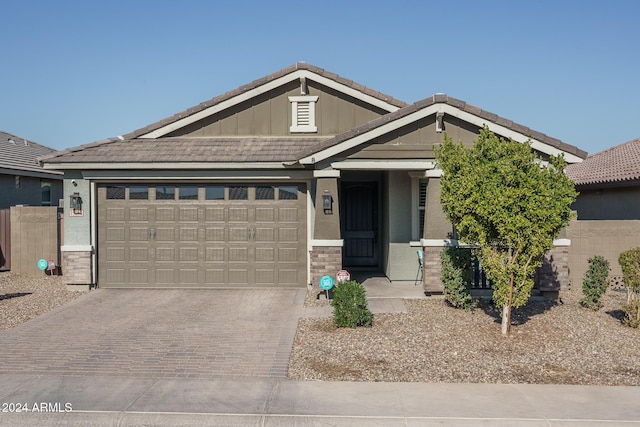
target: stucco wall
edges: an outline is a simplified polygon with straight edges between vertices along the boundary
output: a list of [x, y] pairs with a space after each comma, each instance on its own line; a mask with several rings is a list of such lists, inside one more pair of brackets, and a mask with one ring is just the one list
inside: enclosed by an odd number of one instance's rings
[[570, 279], [573, 286], [581, 286], [584, 275], [588, 268], [588, 259], [596, 255], [601, 255], [610, 262], [611, 269], [610, 276], [621, 276], [622, 272], [618, 263], [619, 254], [625, 250], [640, 246], [640, 219], [636, 220], [573, 220], [566, 231], [567, 237], [572, 241], [569, 250], [569, 257]]
[[[64, 213], [65, 217], [64, 238], [65, 246], [73, 246], [82, 245], [87, 246], [91, 244], [91, 210], [90, 183], [88, 180], [84, 180], [80, 174], [66, 173], [64, 183]], [[71, 216], [69, 208], [69, 196], [77, 192], [79, 193], [83, 203], [83, 216]], [[75, 180], [77, 185], [73, 185], [72, 180]]]
[[615, 220], [640, 219], [640, 187], [630, 187], [626, 188], [618, 188], [595, 190], [582, 190], [572, 208], [577, 211], [579, 220]]

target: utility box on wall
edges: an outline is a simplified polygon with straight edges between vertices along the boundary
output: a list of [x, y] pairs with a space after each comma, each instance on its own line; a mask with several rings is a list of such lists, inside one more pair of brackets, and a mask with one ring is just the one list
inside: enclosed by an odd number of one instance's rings
[[29, 207], [25, 206], [15, 206], [10, 208], [11, 230], [11, 271], [18, 274], [35, 277], [42, 277], [45, 273], [37, 267], [39, 259], [53, 260], [56, 265], [60, 265], [59, 254], [59, 235], [58, 208], [46, 206]]

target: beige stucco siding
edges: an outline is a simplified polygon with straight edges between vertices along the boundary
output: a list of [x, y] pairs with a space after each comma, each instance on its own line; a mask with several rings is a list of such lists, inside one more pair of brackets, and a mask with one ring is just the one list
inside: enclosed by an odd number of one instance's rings
[[[292, 108], [289, 96], [301, 96], [299, 82], [294, 81], [208, 117], [171, 133], [166, 136], [197, 136], [206, 137], [229, 136], [291, 136], [290, 128], [292, 123]], [[309, 80], [307, 87], [309, 96], [319, 96], [315, 106], [315, 121], [317, 132], [309, 134], [317, 136], [331, 136], [349, 131], [386, 113], [386, 111], [366, 104], [351, 97]]]

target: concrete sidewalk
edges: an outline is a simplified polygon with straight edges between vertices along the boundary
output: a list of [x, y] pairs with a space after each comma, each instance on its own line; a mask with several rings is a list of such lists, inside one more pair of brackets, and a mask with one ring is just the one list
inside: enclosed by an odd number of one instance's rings
[[[315, 382], [292, 381], [277, 379], [135, 379], [123, 377], [91, 377], [19, 375], [3, 374], [0, 378], [0, 411], [15, 411], [15, 404], [26, 405], [30, 412], [0, 412], [0, 425], [23, 426], [134, 426], [142, 425], [173, 426], [211, 425], [216, 426], [453, 426], [625, 426], [640, 425], [640, 387], [465, 384]], [[34, 405], [41, 412], [33, 412]]]

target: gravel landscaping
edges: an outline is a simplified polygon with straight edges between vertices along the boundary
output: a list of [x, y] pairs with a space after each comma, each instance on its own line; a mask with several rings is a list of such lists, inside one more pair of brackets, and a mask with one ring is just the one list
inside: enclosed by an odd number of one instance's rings
[[505, 383], [571, 384], [594, 385], [640, 385], [640, 330], [621, 325], [622, 312], [620, 308], [626, 294], [622, 288], [609, 288], [603, 299], [604, 307], [596, 312], [580, 307], [581, 289], [563, 293], [561, 304], [548, 301], [532, 301], [526, 306], [514, 311], [510, 338], [500, 334], [500, 312], [488, 301], [472, 312], [451, 308], [441, 299], [429, 298], [404, 300], [408, 312], [374, 315], [374, 326], [359, 328], [336, 328], [330, 317], [301, 319], [290, 363], [289, 378], [297, 380]]
[[35, 278], [18, 275], [10, 272], [0, 272], [0, 332], [14, 327], [77, 298], [81, 296], [86, 292], [68, 291], [62, 282], [60, 276], [46, 276]]

